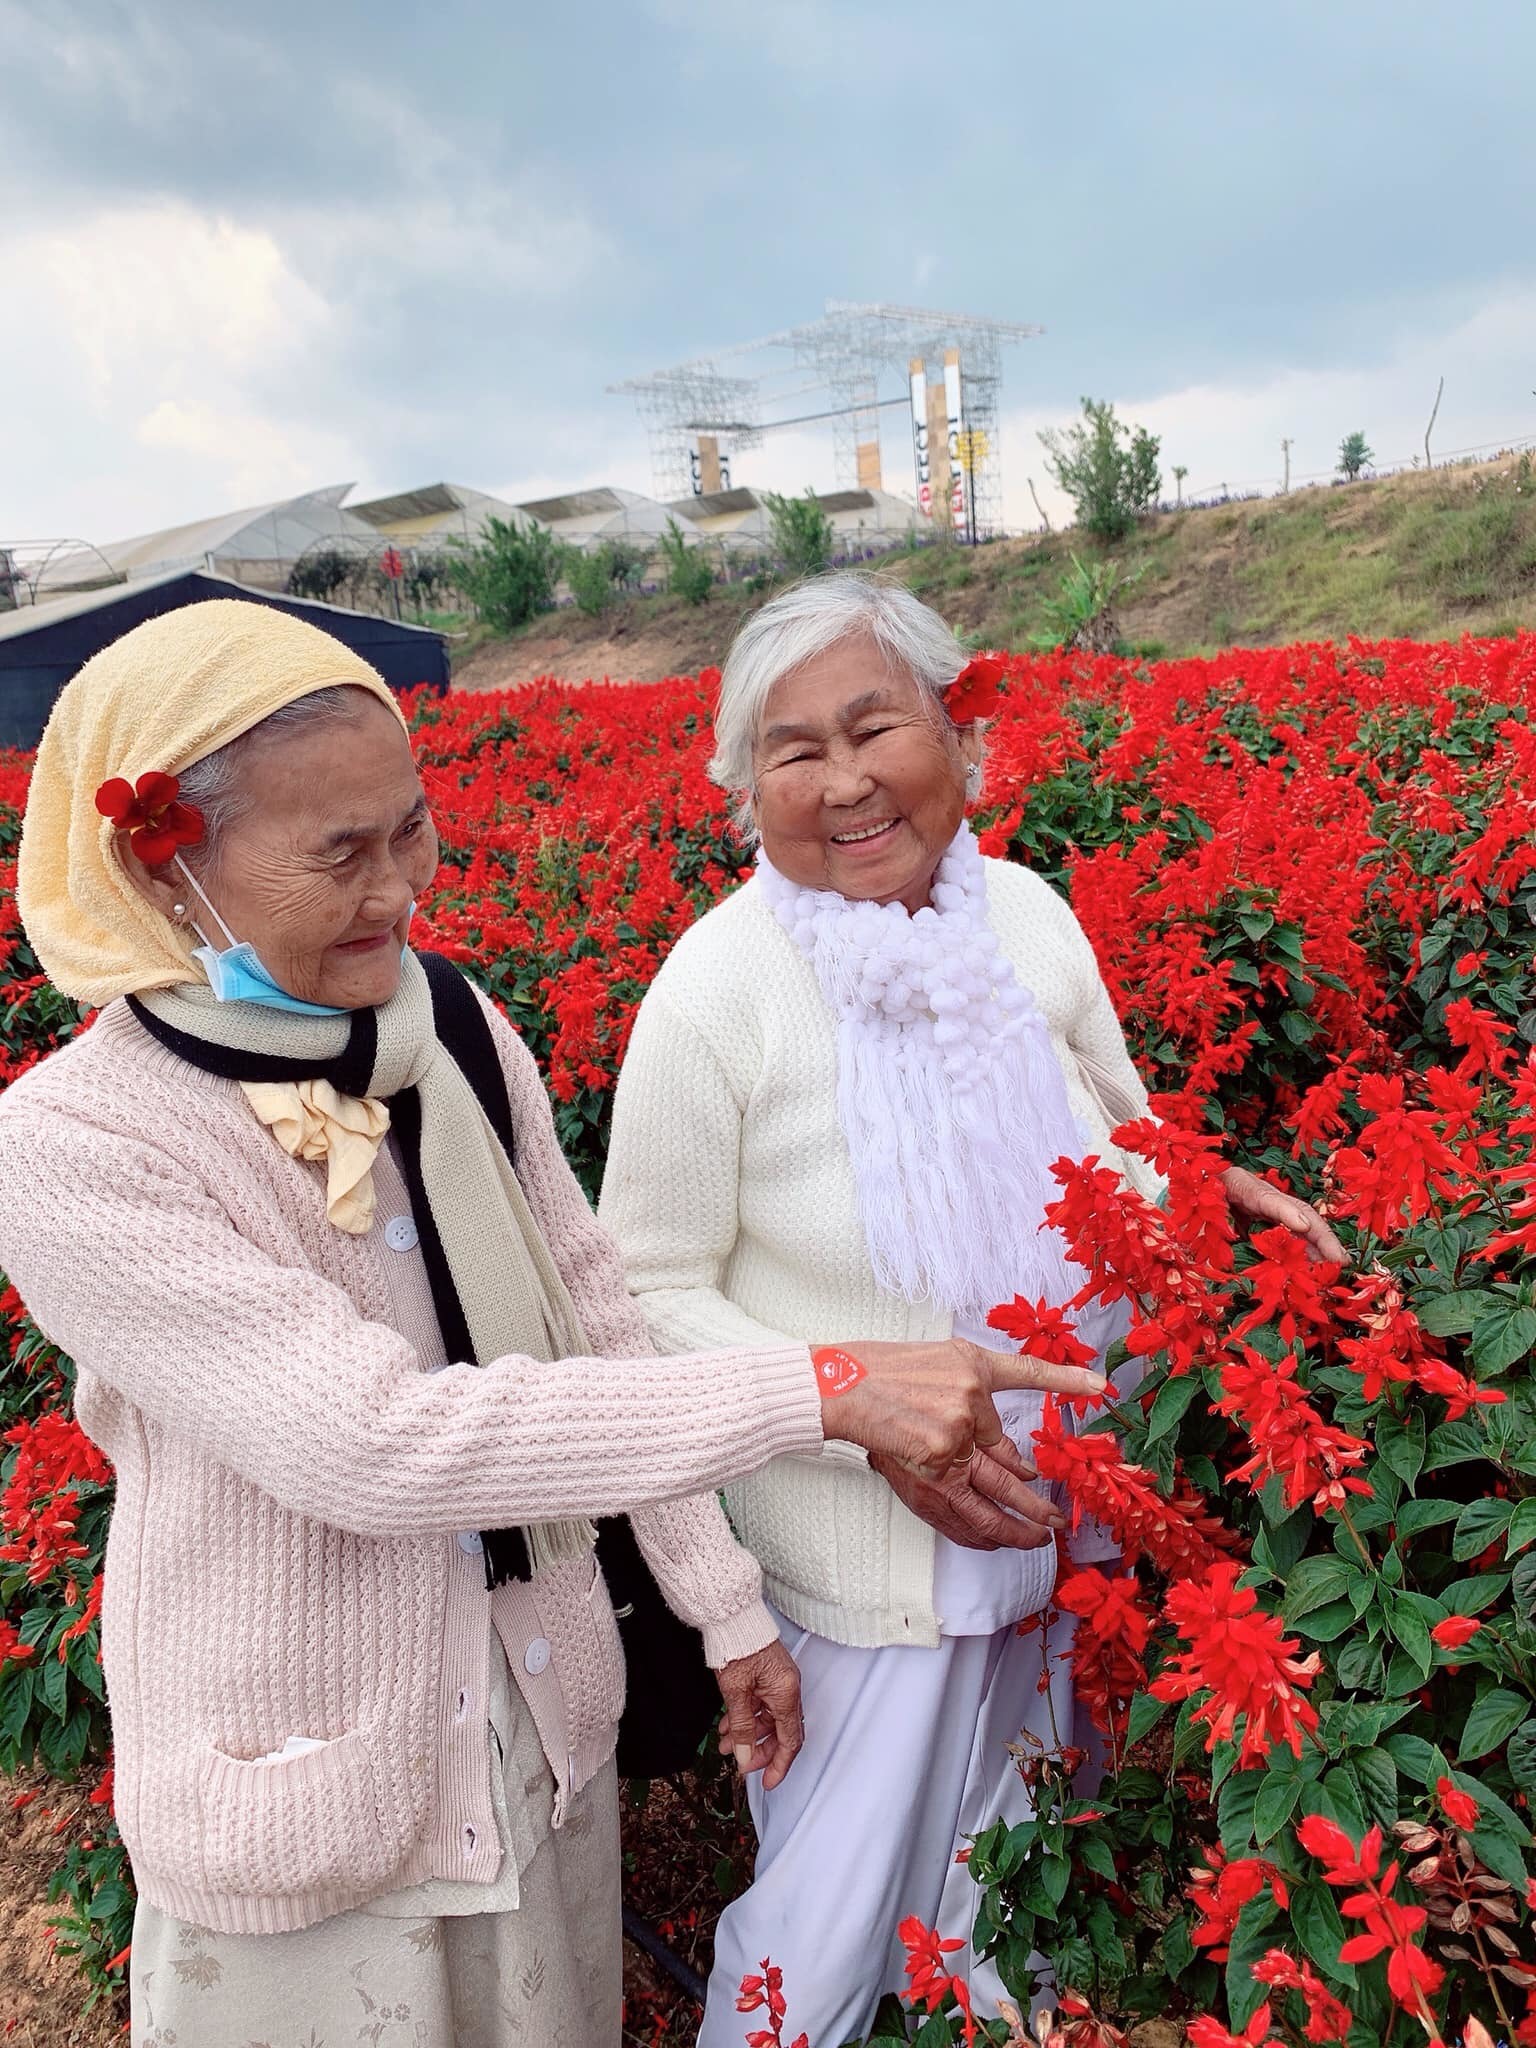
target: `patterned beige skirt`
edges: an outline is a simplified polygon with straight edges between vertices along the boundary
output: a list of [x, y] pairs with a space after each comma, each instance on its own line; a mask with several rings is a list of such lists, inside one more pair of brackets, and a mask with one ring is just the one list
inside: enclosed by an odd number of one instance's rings
[[285, 1935], [231, 1936], [175, 1921], [141, 1902], [135, 1920], [131, 1962], [132, 2048], [451, 2048], [618, 2048], [621, 2030], [622, 1961], [617, 1777], [611, 1762], [571, 1804], [559, 1832], [547, 1828], [555, 1787], [526, 1713], [517, 1715], [506, 1752], [508, 1798], [539, 1801], [539, 1844], [520, 1875], [516, 1910], [400, 1917], [404, 1894]]

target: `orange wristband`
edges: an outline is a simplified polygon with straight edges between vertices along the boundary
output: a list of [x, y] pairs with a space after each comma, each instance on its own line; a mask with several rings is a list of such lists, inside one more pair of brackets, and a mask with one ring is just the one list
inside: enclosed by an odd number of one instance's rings
[[823, 1396], [838, 1396], [850, 1391], [868, 1377], [867, 1368], [847, 1351], [837, 1347], [817, 1347], [811, 1354], [817, 1377], [819, 1390]]

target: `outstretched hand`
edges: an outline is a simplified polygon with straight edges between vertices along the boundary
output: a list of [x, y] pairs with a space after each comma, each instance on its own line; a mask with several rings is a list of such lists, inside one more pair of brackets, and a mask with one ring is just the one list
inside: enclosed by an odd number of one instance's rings
[[1230, 1207], [1236, 1214], [1265, 1224], [1283, 1226], [1304, 1239], [1314, 1261], [1326, 1260], [1347, 1267], [1348, 1252], [1326, 1221], [1311, 1205], [1279, 1189], [1245, 1169], [1234, 1166], [1222, 1176], [1222, 1184]]

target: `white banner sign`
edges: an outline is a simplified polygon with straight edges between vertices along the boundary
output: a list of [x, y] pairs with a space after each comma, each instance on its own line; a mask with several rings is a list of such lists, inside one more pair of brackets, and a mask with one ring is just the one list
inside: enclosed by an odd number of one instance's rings
[[933, 499], [927, 413], [927, 384], [925, 367], [920, 361], [911, 365], [910, 382], [913, 442], [918, 504], [925, 517], [931, 515]]
[[955, 531], [963, 537], [967, 532], [965, 473], [961, 460], [962, 411], [960, 370], [957, 351], [947, 351], [944, 372], [951, 521]]

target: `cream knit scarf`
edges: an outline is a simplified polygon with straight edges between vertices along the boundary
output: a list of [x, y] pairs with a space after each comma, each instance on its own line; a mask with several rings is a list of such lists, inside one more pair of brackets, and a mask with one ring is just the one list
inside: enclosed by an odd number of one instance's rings
[[775, 916], [808, 962], [837, 1021], [837, 1106], [854, 1173], [860, 1214], [876, 1279], [886, 1290], [976, 1323], [1016, 1293], [1062, 1306], [1082, 1282], [1055, 1232], [1043, 1226], [1043, 1206], [1059, 1193], [1049, 1169], [1061, 1156], [1080, 1158], [1084, 1142], [1069, 1109], [1063, 1075], [1043, 1019], [999, 946], [986, 917], [986, 866], [969, 827], [963, 824], [935, 871], [930, 903], [912, 915], [899, 903], [881, 905], [793, 884], [760, 851], [757, 879]]
[[[586, 1345], [579, 1318], [504, 1150], [462, 1071], [437, 1039], [428, 977], [416, 955], [407, 953], [397, 994], [378, 1010], [331, 1018], [287, 1013], [247, 1003], [217, 1003], [208, 988], [194, 984], [142, 992], [131, 999], [146, 1027], [198, 1065], [238, 1080], [261, 1119], [294, 1156], [328, 1160], [328, 1210], [337, 1225], [360, 1235], [372, 1221], [372, 1192], [367, 1170], [390, 1125], [389, 1100], [414, 1090], [419, 1107], [419, 1176], [435, 1231], [477, 1364], [515, 1353], [545, 1360], [584, 1354]], [[590, 1522], [575, 1520], [534, 1525], [523, 1531], [532, 1570], [585, 1554], [596, 1538]]]

